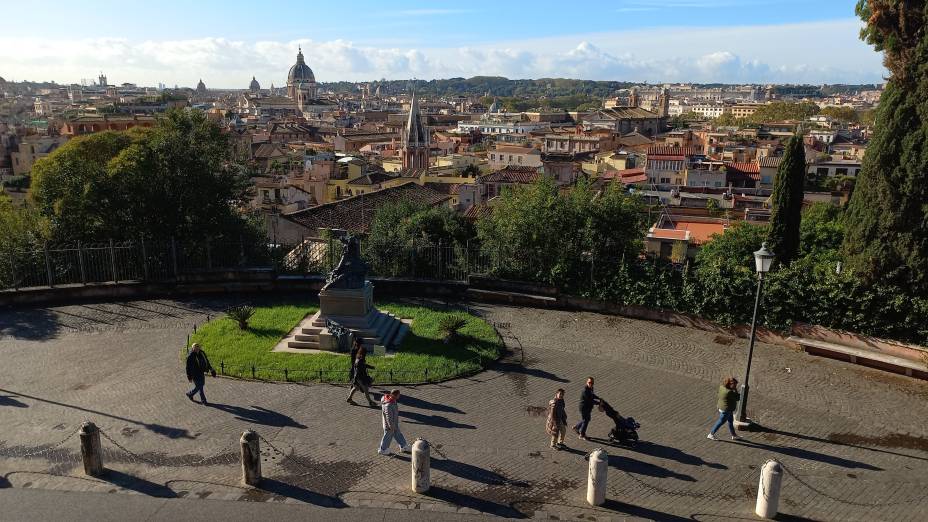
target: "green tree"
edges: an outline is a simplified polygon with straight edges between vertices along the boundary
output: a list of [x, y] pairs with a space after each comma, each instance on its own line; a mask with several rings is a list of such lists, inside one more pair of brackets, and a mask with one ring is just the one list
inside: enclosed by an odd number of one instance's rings
[[819, 113], [819, 107], [813, 102], [773, 102], [762, 106], [754, 113], [747, 118], [748, 122], [759, 124], [769, 122], [792, 120], [804, 120], [811, 116]]
[[786, 145], [786, 149], [775, 178], [772, 196], [772, 209], [768, 242], [770, 249], [776, 254], [778, 262], [788, 265], [796, 256], [799, 250], [801, 217], [804, 192], [804, 181], [806, 164], [802, 136], [796, 135], [791, 138]]
[[244, 193], [245, 181], [242, 171], [231, 159], [231, 149], [219, 126], [209, 121], [203, 112], [174, 110], [159, 119], [156, 127], [120, 133], [106, 132], [74, 139], [37, 163], [34, 169], [32, 196], [38, 209], [51, 221], [53, 237], [87, 241], [138, 239], [138, 238], [196, 240], [223, 236], [236, 240], [246, 233], [252, 240], [258, 233], [251, 221], [237, 211]]
[[830, 117], [835, 120], [848, 123], [855, 123], [859, 121], [860, 117], [857, 111], [853, 107], [840, 106], [842, 107], [834, 106], [829, 106], [821, 109], [820, 114], [826, 116]]
[[843, 212], [841, 208], [826, 202], [818, 202], [803, 210], [800, 231], [800, 256], [827, 260], [835, 263], [840, 259], [839, 254], [844, 235]]
[[928, 5], [924, 2], [899, 2], [895, 0], [872, 0], [858, 3], [857, 12], [867, 23], [860, 36], [886, 54], [884, 61], [891, 74], [877, 109], [874, 131], [847, 211], [844, 247], [849, 263], [870, 281], [893, 281], [922, 295], [928, 290], [928, 160], [928, 34], [923, 30], [928, 15]]
[[645, 223], [640, 200], [611, 185], [600, 195], [583, 179], [567, 194], [561, 194], [553, 180], [544, 176], [535, 183], [505, 191], [492, 213], [478, 222], [478, 236], [485, 251], [491, 258], [500, 275], [555, 285], [565, 289], [584, 288], [610, 267], [617, 267], [623, 259], [633, 260], [640, 254]]
[[475, 164], [470, 164], [463, 168], [460, 174], [461, 176], [476, 177], [480, 175], [480, 171], [479, 167]]
[[[446, 207], [433, 207], [406, 201], [381, 206], [373, 217], [369, 233], [363, 242], [365, 258], [376, 272], [383, 275], [400, 276], [434, 274], [440, 263], [446, 267], [463, 258], [468, 242], [475, 237], [474, 226], [459, 214]], [[439, 249], [442, 259], [438, 259]]]
[[755, 264], [753, 254], [765, 240], [768, 232], [768, 226], [739, 221], [727, 229], [724, 234], [716, 235], [702, 246], [696, 256], [696, 265], [694, 276], [698, 291], [692, 292], [695, 297], [692, 311], [705, 316], [729, 324], [749, 321], [754, 301], [744, 297], [753, 295], [756, 283]]
[[16, 206], [9, 197], [0, 192], [0, 252], [7, 252], [33, 247], [47, 237], [47, 225], [40, 215], [34, 208], [27, 206]]

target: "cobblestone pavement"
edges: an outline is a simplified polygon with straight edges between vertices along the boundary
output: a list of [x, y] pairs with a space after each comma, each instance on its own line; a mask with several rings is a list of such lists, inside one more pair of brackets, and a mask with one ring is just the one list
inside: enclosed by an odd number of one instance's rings
[[[715, 416], [715, 394], [722, 376], [742, 373], [746, 342], [711, 333], [612, 316], [473, 304], [474, 308], [496, 324], [512, 352], [490, 370], [468, 379], [406, 388], [401, 403], [402, 428], [407, 438], [424, 437], [432, 443], [432, 490], [426, 496], [411, 493], [408, 455], [381, 457], [374, 452], [381, 433], [378, 410], [344, 404], [344, 387], [210, 379], [207, 383], [208, 407], [188, 401], [180, 353], [190, 330], [230, 304], [230, 300], [157, 300], [79, 305], [0, 312], [0, 442], [0, 487], [106, 492], [273, 503], [304, 503], [332, 508], [372, 507], [561, 520], [752, 520], [760, 466], [772, 457], [785, 465], [780, 511], [801, 520], [923, 520], [928, 506], [928, 426], [928, 383], [762, 344], [755, 349], [750, 412], [767, 430], [745, 434], [744, 442], [710, 441], [704, 437]], [[556, 387], [567, 388], [569, 421], [576, 421], [576, 399], [587, 374], [597, 377], [596, 393], [641, 423], [642, 442], [632, 448], [613, 446], [603, 439], [609, 428], [603, 414], [594, 414], [588, 443], [569, 437], [567, 452], [548, 449], [542, 410]], [[261, 434], [265, 482], [260, 490], [239, 485], [238, 438], [249, 427]], [[96, 480], [82, 475], [76, 429], [87, 418], [102, 428], [106, 477]], [[597, 509], [585, 504], [587, 452], [602, 446], [610, 455], [607, 505]]]

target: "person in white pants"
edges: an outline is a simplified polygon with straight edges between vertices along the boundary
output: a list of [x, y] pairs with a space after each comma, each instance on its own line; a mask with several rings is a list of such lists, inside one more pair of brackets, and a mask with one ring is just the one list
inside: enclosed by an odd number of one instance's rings
[[389, 447], [392, 439], [395, 439], [403, 452], [407, 453], [411, 450], [399, 428], [398, 401], [400, 394], [399, 389], [394, 389], [381, 397], [382, 421], [384, 432], [378, 452], [380, 455], [388, 455], [391, 453]]

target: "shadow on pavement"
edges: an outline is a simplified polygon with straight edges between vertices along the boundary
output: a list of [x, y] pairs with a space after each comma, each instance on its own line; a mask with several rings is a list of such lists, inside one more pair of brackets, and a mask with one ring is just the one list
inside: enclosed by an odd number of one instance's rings
[[919, 460], [928, 461], [928, 458], [897, 452], [847, 442], [843, 442], [834, 438], [822, 438], [809, 435], [788, 432], [786, 431], [760, 426], [760, 432], [803, 440], [859, 449]]
[[501, 361], [492, 366], [491, 369], [504, 373], [515, 374], [524, 374], [525, 376], [549, 380], [560, 383], [567, 383], [571, 381], [560, 377], [548, 371], [537, 368], [527, 367], [520, 363], [512, 362], [503, 362]]
[[526, 515], [517, 510], [510, 505], [501, 504], [466, 494], [444, 488], [434, 486], [423, 495], [455, 505], [465, 507], [489, 514], [510, 518], [525, 519]]
[[794, 457], [800, 459], [814, 461], [850, 469], [863, 469], [873, 471], [883, 471], [883, 468], [878, 467], [862, 462], [843, 458], [796, 447], [788, 446], [780, 446], [769, 444], [747, 439], [741, 439], [740, 441], [731, 443], [741, 444], [746, 446], [758, 448], [788, 456]]
[[151, 423], [147, 423], [78, 406], [11, 391], [0, 388], [0, 392], [11, 394], [17, 396], [84, 412], [109, 418], [118, 420], [140, 426], [155, 433], [172, 439], [181, 438], [195, 439], [196, 437], [190, 435], [188, 429], [178, 428]]
[[263, 478], [259, 484], [258, 489], [278, 496], [290, 498], [306, 503], [324, 507], [339, 508], [343, 508], [348, 506], [340, 498], [324, 495], [290, 484], [267, 478]]
[[648, 441], [640, 441], [634, 444], [620, 444], [604, 439], [592, 438], [591, 436], [590, 440], [616, 447], [622, 448], [632, 452], [675, 461], [683, 464], [697, 466], [705, 466], [710, 468], [723, 470], [729, 467], [719, 463], [708, 462], [700, 457], [685, 452], [676, 448], [671, 447]]
[[472, 465], [450, 459], [444, 459], [432, 458], [430, 464], [433, 469], [439, 470], [463, 479], [488, 485], [495, 486], [510, 486], [522, 488], [527, 488], [531, 485], [523, 481], [514, 481], [496, 472]]
[[30, 308], [24, 309], [0, 311], [0, 321], [4, 326], [0, 327], [0, 337], [10, 336], [15, 339], [34, 340], [43, 340], [55, 338], [63, 327], [57, 314], [45, 308]]
[[450, 413], [464, 414], [465, 412], [455, 407], [438, 403], [432, 402], [409, 395], [404, 392], [400, 397], [399, 402], [400, 404], [419, 409]]
[[682, 521], [691, 522], [691, 519], [669, 514], [669, 513], [662, 512], [621, 502], [615, 500], [607, 499], [601, 508], [648, 520], [655, 520], [675, 522]]
[[104, 474], [96, 478], [122, 488], [140, 493], [148, 496], [164, 498], [176, 498], [177, 496], [175, 492], [166, 486], [159, 484], [115, 470], [106, 469]]
[[5, 406], [15, 407], [20, 408], [27, 408], [28, 405], [16, 399], [11, 396], [0, 395], [0, 407]]
[[278, 412], [257, 406], [249, 408], [218, 403], [209, 403], [208, 406], [236, 416], [236, 419], [250, 423], [273, 427], [291, 427], [305, 430], [306, 426], [296, 421], [291, 417]]
[[419, 424], [451, 429], [477, 429], [472, 425], [455, 422], [445, 417], [437, 415], [428, 415], [401, 410], [398, 416], [405, 418], [409, 424]]
[[688, 482], [696, 482], [696, 479], [689, 475], [674, 472], [666, 468], [635, 459], [625, 455], [609, 455], [609, 465], [614, 468], [631, 473], [659, 478], [670, 478]]

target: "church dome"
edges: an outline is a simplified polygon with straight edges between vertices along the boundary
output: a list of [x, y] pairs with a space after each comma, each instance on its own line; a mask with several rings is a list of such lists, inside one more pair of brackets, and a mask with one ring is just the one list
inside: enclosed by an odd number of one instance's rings
[[299, 49], [296, 63], [290, 68], [288, 76], [288, 84], [311, 83], [315, 83], [314, 73], [305, 62], [301, 49]]
[[196, 87], [196, 92], [201, 92], [201, 93], [206, 91], [206, 87], [202, 79], [200, 79]]
[[257, 81], [255, 77], [253, 75], [253, 78], [250, 83], [249, 88], [249, 89], [253, 91], [257, 91], [260, 90], [260, 85]]

